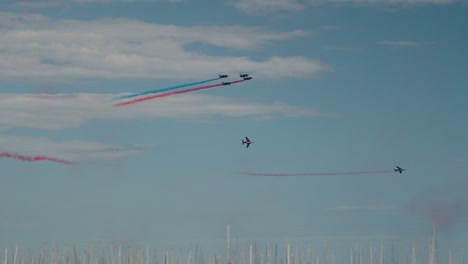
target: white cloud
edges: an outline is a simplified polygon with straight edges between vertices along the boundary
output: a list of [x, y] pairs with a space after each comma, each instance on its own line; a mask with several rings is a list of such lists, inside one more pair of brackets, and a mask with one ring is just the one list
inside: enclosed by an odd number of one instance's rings
[[460, 0], [272, 0], [239, 0], [234, 3], [234, 6], [243, 11], [250, 14], [266, 13], [268, 12], [284, 10], [297, 11], [303, 10], [310, 6], [330, 4], [376, 4], [399, 5], [443, 4], [448, 4], [458, 2], [463, 2]]
[[359, 206], [351, 205], [345, 205], [343, 206], [338, 206], [331, 208], [330, 208], [327, 210], [334, 211], [375, 211], [392, 210], [397, 209], [399, 208], [395, 206], [379, 205], [357, 205]]
[[112, 107], [111, 99], [119, 95], [103, 94], [60, 94], [56, 95], [42, 94], [3, 94], [0, 98], [0, 126], [0, 132], [15, 127], [22, 127], [52, 129], [60, 129], [76, 127], [90, 119], [130, 120], [139, 119], [153, 119], [202, 120], [212, 119], [218, 116], [227, 117], [238, 117], [256, 119], [268, 119], [279, 117], [313, 116], [318, 117], [338, 117], [337, 113], [324, 113], [310, 109], [297, 107], [278, 102], [270, 103], [258, 103], [242, 100], [236, 100], [225, 97], [200, 94], [186, 94], [120, 107]]
[[303, 2], [314, 3], [368, 3], [372, 4], [374, 3], [379, 4], [383, 3], [384, 4], [445, 4], [457, 2], [457, 0], [306, 0]]
[[92, 4], [96, 3], [100, 4], [121, 3], [147, 2], [181, 2], [185, 0], [37, 0], [35, 1], [21, 1], [16, 4], [19, 6], [34, 8], [44, 8], [58, 6], [62, 6], [74, 3], [79, 4]]
[[302, 10], [306, 7], [304, 4], [298, 1], [294, 0], [241, 0], [234, 3], [234, 6], [243, 11], [247, 13], [266, 13], [278, 10], [288, 10], [297, 11]]
[[127, 157], [141, 153], [144, 148], [154, 147], [156, 145], [138, 145], [126, 146], [114, 144], [109, 144], [90, 141], [77, 140], [65, 141], [53, 141], [46, 138], [36, 137], [10, 136], [4, 135], [0, 135], [0, 144], [2, 153], [7, 152], [27, 156], [42, 155], [67, 160], [74, 162], [86, 162], [107, 161]]
[[401, 41], [378, 41], [377, 44], [391, 46], [397, 47], [410, 46], [416, 46], [421, 45], [417, 42], [413, 41], [399, 40]]
[[346, 51], [350, 52], [361, 51], [361, 49], [360, 48], [348, 47], [344, 46], [340, 46], [329, 45], [327, 46], [321, 47], [326, 50], [341, 51]]
[[148, 79], [171, 78], [198, 78], [226, 72], [249, 72], [260, 78], [265, 77], [271, 78], [294, 77], [311, 78], [324, 71], [331, 70], [329, 66], [317, 60], [301, 57], [284, 57], [274, 56], [262, 61], [256, 61], [246, 57], [224, 56], [215, 56], [187, 50], [187, 45], [197, 43], [239, 50], [255, 50], [263, 47], [272, 41], [283, 41], [307, 35], [309, 32], [298, 30], [287, 32], [276, 32], [257, 27], [229, 26], [197, 26], [189, 27], [157, 24], [122, 18], [112, 18], [87, 21], [55, 19], [35, 14], [17, 14], [0, 12], [0, 78], [19, 79], [32, 79], [65, 80], [79, 78], [139, 78]]
[[71, 0], [72, 2], [81, 3], [109, 3], [122, 2], [126, 3], [141, 2], [160, 2], [164, 1], [169, 2], [180, 2], [184, 0]]
[[17, 5], [19, 6], [31, 8], [44, 8], [60, 6], [60, 5], [65, 4], [61, 1], [51, 0], [48, 0], [44, 1], [26, 1], [18, 2]]

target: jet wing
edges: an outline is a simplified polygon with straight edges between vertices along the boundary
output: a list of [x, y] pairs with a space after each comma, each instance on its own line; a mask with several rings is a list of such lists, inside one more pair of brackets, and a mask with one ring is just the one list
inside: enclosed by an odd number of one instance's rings
[[250, 142], [249, 144], [248, 142], [246, 147], [247, 149], [250, 145]]
[[250, 141], [248, 137], [245, 137], [247, 141]]

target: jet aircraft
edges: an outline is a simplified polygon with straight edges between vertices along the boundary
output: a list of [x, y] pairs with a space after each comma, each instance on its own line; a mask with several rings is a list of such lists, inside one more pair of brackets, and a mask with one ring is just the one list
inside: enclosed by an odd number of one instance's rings
[[231, 83], [229, 82], [222, 82], [223, 85], [231, 85]]
[[247, 80], [251, 80], [253, 78], [251, 77], [245, 77], [242, 79]]
[[239, 74], [240, 77], [245, 78], [243, 77], [247, 77], [250, 75], [248, 74]]
[[247, 144], [246, 147], [247, 148], [251, 145], [249, 144], [256, 143], [252, 141], [247, 137], [244, 138], [247, 140], [243, 141], [245, 140], [242, 140], [242, 145]]
[[395, 172], [399, 172], [400, 174], [407, 169], [402, 169], [402, 168], [398, 166], [397, 165], [394, 169]]
[[226, 74], [222, 75], [220, 73], [219, 78], [226, 78], [230, 75], [224, 75]]

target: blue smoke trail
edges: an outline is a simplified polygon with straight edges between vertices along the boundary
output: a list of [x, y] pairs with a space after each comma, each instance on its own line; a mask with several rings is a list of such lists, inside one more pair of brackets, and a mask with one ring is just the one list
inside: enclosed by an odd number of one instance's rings
[[129, 95], [120, 96], [113, 99], [112, 98], [113, 101], [123, 99], [131, 98], [144, 95], [156, 93], [164, 92], [176, 89], [185, 87], [190, 86], [201, 84], [213, 81], [220, 79], [221, 78], [215, 78], [211, 79], [202, 81], [185, 84], [175, 86], [164, 88], [146, 91]]

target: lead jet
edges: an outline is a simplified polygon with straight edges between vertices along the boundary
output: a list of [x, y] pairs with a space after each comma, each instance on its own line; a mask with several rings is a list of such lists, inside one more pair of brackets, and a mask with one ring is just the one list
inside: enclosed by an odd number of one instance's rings
[[224, 75], [226, 74], [222, 75], [220, 73], [219, 78], [227, 78], [228, 76], [229, 75]]
[[231, 83], [229, 82], [222, 82], [223, 85], [231, 85]]
[[242, 79], [247, 80], [251, 80], [253, 78], [251, 77], [245, 77]]
[[239, 74], [240, 77], [244, 78], [249, 76], [249, 74]]
[[245, 140], [242, 140], [242, 145], [247, 144], [246, 147], [247, 148], [251, 145], [249, 144], [256, 143], [252, 141], [247, 137], [244, 138], [247, 140], [243, 141]]
[[394, 169], [395, 172], [399, 172], [400, 174], [407, 169], [402, 169], [402, 168], [398, 166], [397, 165]]

